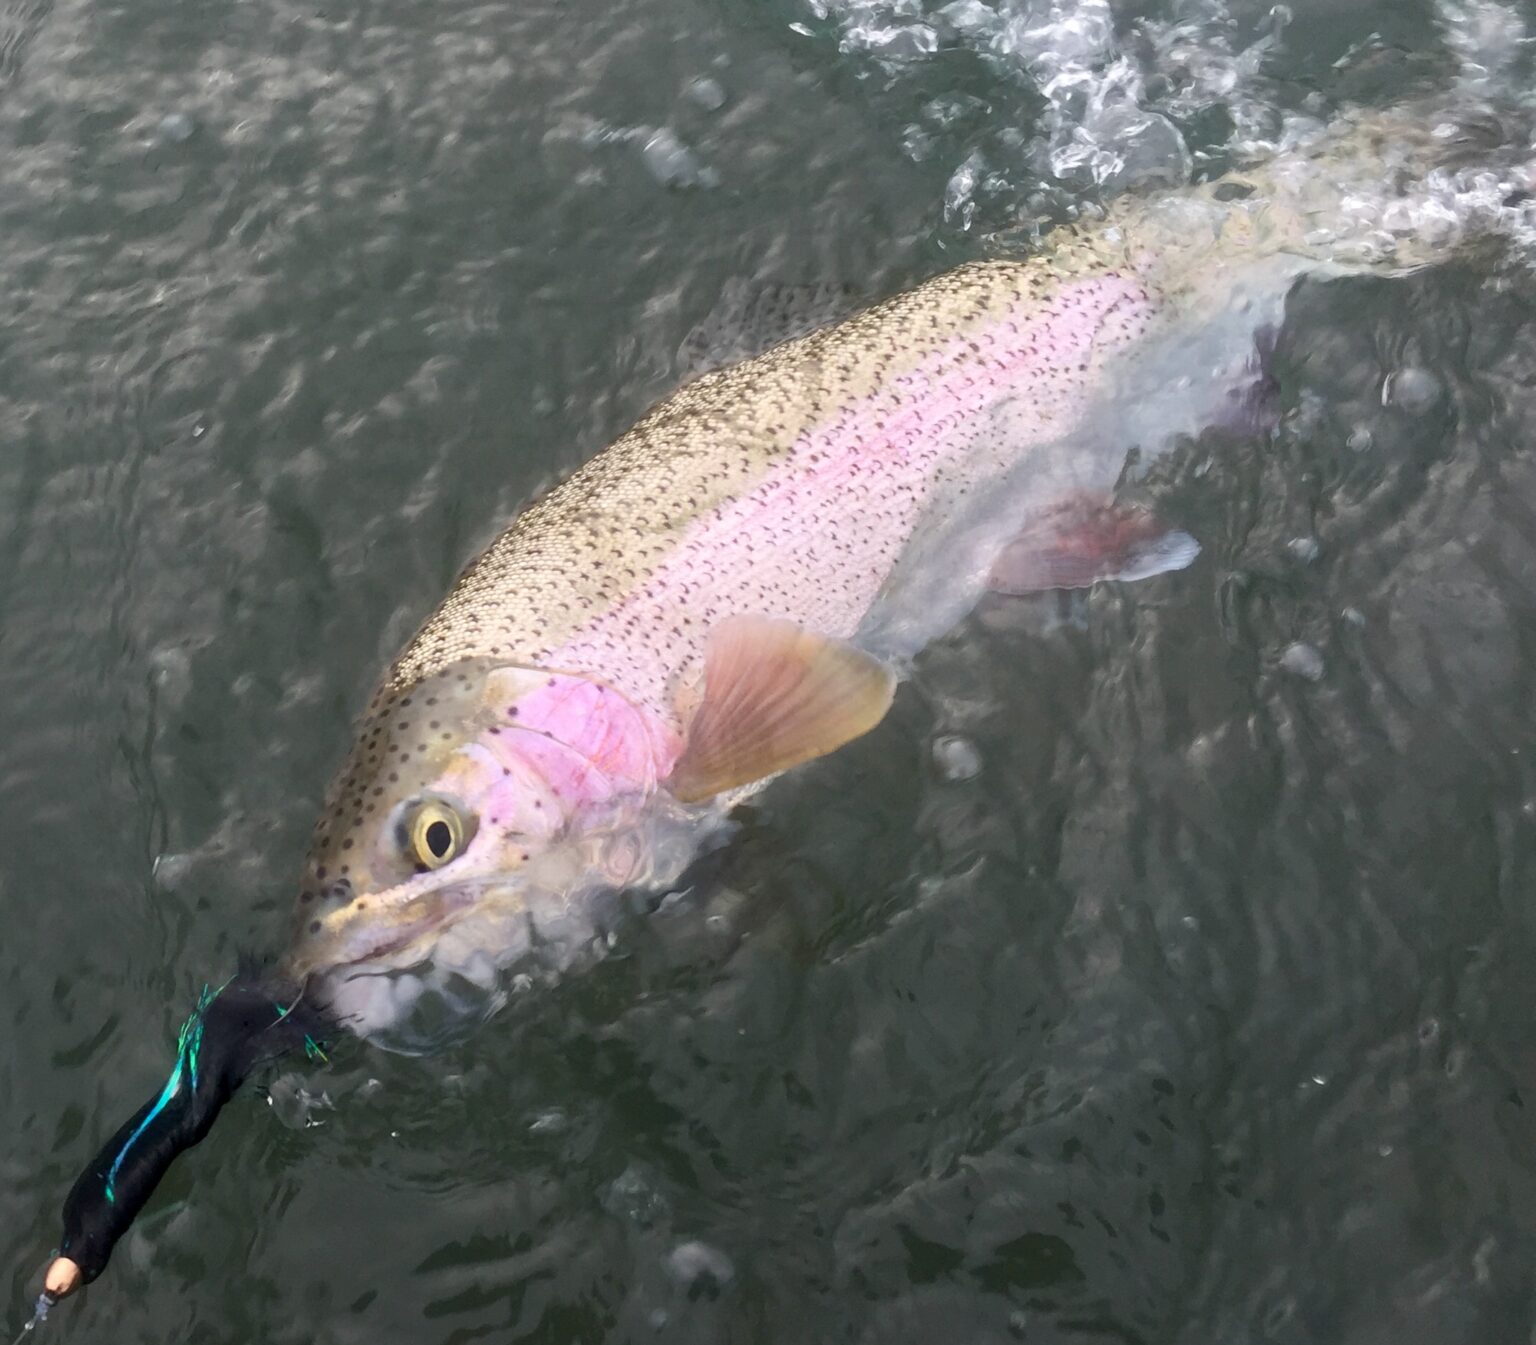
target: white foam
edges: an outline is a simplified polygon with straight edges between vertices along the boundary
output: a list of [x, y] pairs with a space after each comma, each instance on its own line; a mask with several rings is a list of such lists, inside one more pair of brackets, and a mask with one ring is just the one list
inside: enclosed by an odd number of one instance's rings
[[[1119, 33], [1107, 0], [802, 0], [815, 19], [834, 28], [840, 48], [897, 92], [927, 90], [947, 52], [960, 48], [978, 54], [998, 81], [998, 98], [983, 109], [932, 94], [920, 103], [920, 119], [902, 128], [902, 143], [912, 158], [946, 159], [951, 166], [942, 201], [944, 223], [955, 232], [977, 232], [1076, 207], [1083, 194], [1184, 183], [1198, 163], [1180, 128], [1212, 112], [1224, 115], [1232, 129], [1219, 152], [1245, 159], [1285, 152], [1315, 135], [1330, 114], [1324, 90], [1313, 95], [1302, 114], [1281, 105], [1265, 72], [1283, 54], [1293, 15], [1277, 3], [1255, 24], [1246, 5], [1238, 16], [1226, 0], [1185, 0], [1170, 19], [1139, 18]], [[1440, 0], [1435, 13], [1458, 68], [1449, 78], [1468, 107], [1475, 103], [1528, 104], [1530, 38], [1519, 10], [1496, 0]], [[1438, 202], [1425, 202], [1410, 227], [1457, 229], [1464, 211], [1480, 208], [1476, 190], [1461, 182]], [[1025, 124], [1006, 111], [1010, 86], [1020, 94], [1019, 108], [1034, 94], [1045, 106]], [[1402, 213], [1381, 227], [1388, 238]]]
[[1447, 45], [1459, 59], [1459, 82], [1463, 90], [1481, 95], [1510, 96], [1522, 92], [1513, 79], [1516, 65], [1529, 41], [1524, 19], [1513, 7], [1490, 0], [1441, 0], [1436, 9]]
[[[1289, 12], [1279, 5], [1243, 47], [1233, 47], [1235, 25], [1223, 0], [1193, 0], [1180, 6], [1177, 20], [1141, 22], [1133, 45], [1119, 42], [1112, 6], [1102, 0], [805, 0], [814, 17], [835, 26], [841, 51], [875, 68], [890, 88], [923, 80], [928, 66], [956, 48], [977, 52], [1001, 84], [1044, 99], [1044, 111], [1026, 133], [989, 112], [970, 119], [969, 143], [951, 149], [953, 169], [945, 194], [945, 219], [960, 231], [979, 227], [984, 207], [995, 203], [1016, 217], [1028, 213], [1030, 196], [1050, 176], [1068, 184], [1114, 191], [1149, 183], [1183, 183], [1190, 175], [1194, 158], [1176, 124], [1220, 104], [1243, 139], [1275, 134], [1282, 119], [1255, 94], [1261, 63], [1281, 39]], [[948, 99], [930, 98], [922, 107], [922, 119], [902, 133], [909, 153], [923, 159], [964, 135]]]

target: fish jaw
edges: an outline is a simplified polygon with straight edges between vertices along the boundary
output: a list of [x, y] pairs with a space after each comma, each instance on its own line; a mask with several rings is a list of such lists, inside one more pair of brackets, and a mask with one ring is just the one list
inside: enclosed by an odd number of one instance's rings
[[387, 913], [371, 917], [366, 909], [352, 913], [290, 953], [285, 970], [301, 983], [312, 977], [356, 965], [416, 960], [413, 950], [425, 948], [459, 914], [473, 906], [475, 893], [466, 887], [440, 887], [395, 903]]

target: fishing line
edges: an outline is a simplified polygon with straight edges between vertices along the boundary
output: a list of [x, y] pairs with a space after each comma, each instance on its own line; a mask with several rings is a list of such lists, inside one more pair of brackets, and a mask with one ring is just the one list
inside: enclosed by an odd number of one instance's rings
[[23, 1326], [12, 1345], [20, 1345], [39, 1323], [46, 1320], [49, 1310], [58, 1301], [51, 1295], [45, 1291], [39, 1294], [35, 1304], [33, 1317]]

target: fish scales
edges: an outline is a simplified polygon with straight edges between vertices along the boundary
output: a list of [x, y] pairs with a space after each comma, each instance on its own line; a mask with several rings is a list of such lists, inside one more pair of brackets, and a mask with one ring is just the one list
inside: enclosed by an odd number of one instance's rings
[[533, 666], [548, 660], [581, 626], [605, 612], [657, 569], [698, 519], [749, 493], [818, 425], [883, 388], [971, 327], [988, 324], [1057, 290], [1063, 279], [1035, 262], [993, 261], [962, 266], [832, 327], [789, 342], [741, 364], [703, 375], [669, 396], [608, 448], [520, 515], [469, 567], [386, 674], [374, 704], [387, 701], [418, 680], [464, 658], [491, 657]]
[[[1102, 357], [1140, 332], [1153, 301], [1140, 282], [1108, 269], [1083, 278], [1034, 260], [968, 264], [826, 330], [793, 340], [743, 364], [704, 375], [666, 399], [612, 446], [519, 516], [467, 570], [383, 679], [317, 823], [298, 903], [299, 946], [322, 943], [371, 909], [379, 866], [393, 870], [387, 824], [402, 800], [437, 794], [466, 746], [459, 731], [483, 735], [528, 728], [534, 712], [560, 720], [553, 732], [569, 745], [588, 728], [554, 703], [496, 707], [493, 725], [477, 695], [496, 668], [536, 669], [600, 683], [638, 713], [624, 731], [647, 746], [627, 759], [627, 787], [585, 776], [577, 791], [588, 804], [650, 789], [676, 763], [711, 632], [733, 617], [781, 618], [822, 637], [851, 637], [871, 608], [936, 490], [987, 464], [975, 451], [977, 426], [1002, 392], [1027, 386], [1030, 411], [1007, 435], [1015, 452], [1067, 430]], [[402, 868], [396, 907], [417, 900], [421, 885]], [[549, 815], [571, 820], [570, 794], [549, 800]]]

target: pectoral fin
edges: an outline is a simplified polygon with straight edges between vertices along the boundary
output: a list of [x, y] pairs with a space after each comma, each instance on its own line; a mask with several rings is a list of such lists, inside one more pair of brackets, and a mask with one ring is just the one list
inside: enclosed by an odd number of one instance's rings
[[748, 616], [728, 618], [712, 630], [705, 651], [703, 696], [687, 730], [686, 746], [667, 783], [673, 795], [685, 802], [697, 801], [769, 776], [832, 751], [873, 728], [882, 719], [894, 696], [895, 676], [882, 663], [845, 642], [820, 636], [785, 620]]

